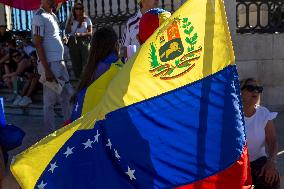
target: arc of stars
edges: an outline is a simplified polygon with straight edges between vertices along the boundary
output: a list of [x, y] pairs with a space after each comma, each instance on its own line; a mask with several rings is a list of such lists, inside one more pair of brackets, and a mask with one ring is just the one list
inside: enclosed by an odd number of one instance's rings
[[49, 165], [51, 166], [49, 170], [47, 171], [51, 171], [53, 173], [55, 169], [55, 168], [59, 167], [56, 165], [56, 161], [55, 163]]
[[120, 155], [119, 155], [117, 150], [115, 149], [114, 148], [115, 156], [120, 162], [120, 157], [121, 159]]
[[38, 189], [44, 189], [44, 188], [47, 184], [48, 183], [44, 183], [42, 180], [41, 182], [38, 186], [37, 184]]
[[112, 144], [110, 140], [111, 139], [108, 139], [108, 143], [105, 145], [110, 148], [111, 151]]
[[84, 145], [84, 149], [91, 148], [92, 148], [92, 146], [93, 140], [92, 142], [89, 138], [85, 143], [81, 143]]
[[134, 175], [135, 170], [131, 170], [129, 166], [128, 167], [128, 171], [126, 172], [125, 173], [129, 176], [130, 180], [134, 180], [132, 179], [136, 180], [135, 176]]
[[66, 155], [66, 158], [70, 155], [74, 153], [72, 150], [74, 149], [74, 147], [70, 148], [71, 147], [67, 147], [66, 152], [62, 153]]
[[97, 134], [94, 136], [95, 140], [93, 141], [98, 143], [99, 141], [99, 137], [100, 135], [97, 129]]

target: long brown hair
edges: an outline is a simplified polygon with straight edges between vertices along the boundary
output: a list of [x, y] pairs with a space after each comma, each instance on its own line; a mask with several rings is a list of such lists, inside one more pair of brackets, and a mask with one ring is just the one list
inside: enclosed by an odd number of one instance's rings
[[[79, 25], [77, 26], [81, 27], [83, 22], [84, 22], [87, 17], [85, 14], [85, 9], [83, 3], [79, 2], [76, 2], [73, 8], [73, 11], [72, 9], [74, 19], [79, 22]], [[81, 6], [83, 9], [83, 17], [82, 18], [78, 17], [77, 16], [75, 12], [75, 8], [78, 6]]]
[[116, 47], [118, 39], [116, 32], [111, 28], [110, 27], [106, 27], [98, 30], [94, 33], [91, 43], [91, 47], [89, 55], [87, 64], [84, 68], [80, 83], [78, 89], [79, 91], [85, 87], [87, 87], [93, 82], [92, 79], [94, 73], [97, 67], [98, 63], [106, 58], [113, 52], [117, 54], [118, 56], [118, 51]]

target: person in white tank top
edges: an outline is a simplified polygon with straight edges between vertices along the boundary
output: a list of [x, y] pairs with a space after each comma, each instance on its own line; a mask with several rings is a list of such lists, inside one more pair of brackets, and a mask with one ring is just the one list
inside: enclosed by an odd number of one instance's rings
[[92, 29], [93, 26], [90, 18], [85, 14], [84, 7], [83, 3], [79, 2], [76, 2], [72, 11], [72, 13], [69, 17], [66, 23], [65, 33], [70, 36], [67, 44], [69, 49], [69, 53], [72, 63], [72, 67], [75, 75], [77, 79], [80, 79], [82, 71], [87, 63], [88, 55], [89, 57], [90, 44], [93, 30]]
[[276, 167], [276, 164], [278, 148], [275, 129], [273, 125], [273, 120], [278, 114], [274, 112], [270, 112], [267, 108], [259, 105], [260, 99], [260, 94], [262, 93], [263, 89], [254, 78], [249, 78], [241, 81], [241, 93], [243, 102], [244, 116], [248, 150], [250, 160], [252, 179], [254, 185], [256, 189], [277, 189], [280, 187], [280, 183], [279, 174]]

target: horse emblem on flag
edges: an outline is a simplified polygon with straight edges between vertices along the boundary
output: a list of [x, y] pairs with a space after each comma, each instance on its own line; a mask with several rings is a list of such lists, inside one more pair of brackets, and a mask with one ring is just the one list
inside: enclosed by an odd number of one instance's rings
[[[160, 29], [157, 34], [156, 38], [160, 39], [150, 44], [150, 60], [151, 64], [150, 71], [154, 77], [158, 77], [163, 80], [173, 79], [182, 76], [188, 72], [194, 67], [196, 62], [201, 56], [202, 46], [197, 47], [198, 41], [198, 34], [194, 31], [194, 27], [188, 18], [183, 18], [175, 17], [173, 21], [168, 24]], [[182, 45], [186, 43], [186, 46]]]

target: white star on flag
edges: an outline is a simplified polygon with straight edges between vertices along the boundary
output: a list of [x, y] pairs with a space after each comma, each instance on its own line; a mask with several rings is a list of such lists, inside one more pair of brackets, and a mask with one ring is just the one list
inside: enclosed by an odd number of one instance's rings
[[64, 154], [66, 155], [66, 159], [69, 155], [73, 154], [73, 153], [72, 149], [73, 151], [74, 147], [71, 148], [67, 147], [67, 149], [65, 153]]
[[111, 139], [108, 139], [108, 143], [105, 145], [111, 149], [112, 145], [111, 141], [109, 140]]
[[40, 184], [41, 185], [37, 185], [38, 189], [44, 189], [44, 188], [47, 184], [48, 183], [44, 183], [42, 180]]
[[94, 142], [97, 142], [98, 144], [100, 134], [99, 134], [97, 129], [97, 134], [94, 136], [95, 138]]
[[136, 179], [134, 175], [135, 170], [131, 170], [128, 165], [128, 170], [129, 171], [125, 172], [130, 178], [130, 180], [134, 179], [135, 181]]
[[93, 140], [92, 142], [89, 138], [85, 143], [81, 143], [85, 146], [84, 149], [88, 148], [92, 148], [92, 146]]
[[115, 157], [120, 161], [120, 157], [121, 159], [120, 155], [119, 155], [117, 150], [115, 149], [114, 148], [115, 153]]
[[56, 165], [56, 161], [54, 164], [50, 164], [51, 167], [50, 168], [48, 171], [51, 171], [53, 173], [55, 168], [59, 167]]
[[75, 108], [75, 112], [79, 111], [78, 110], [79, 104], [77, 101]]

